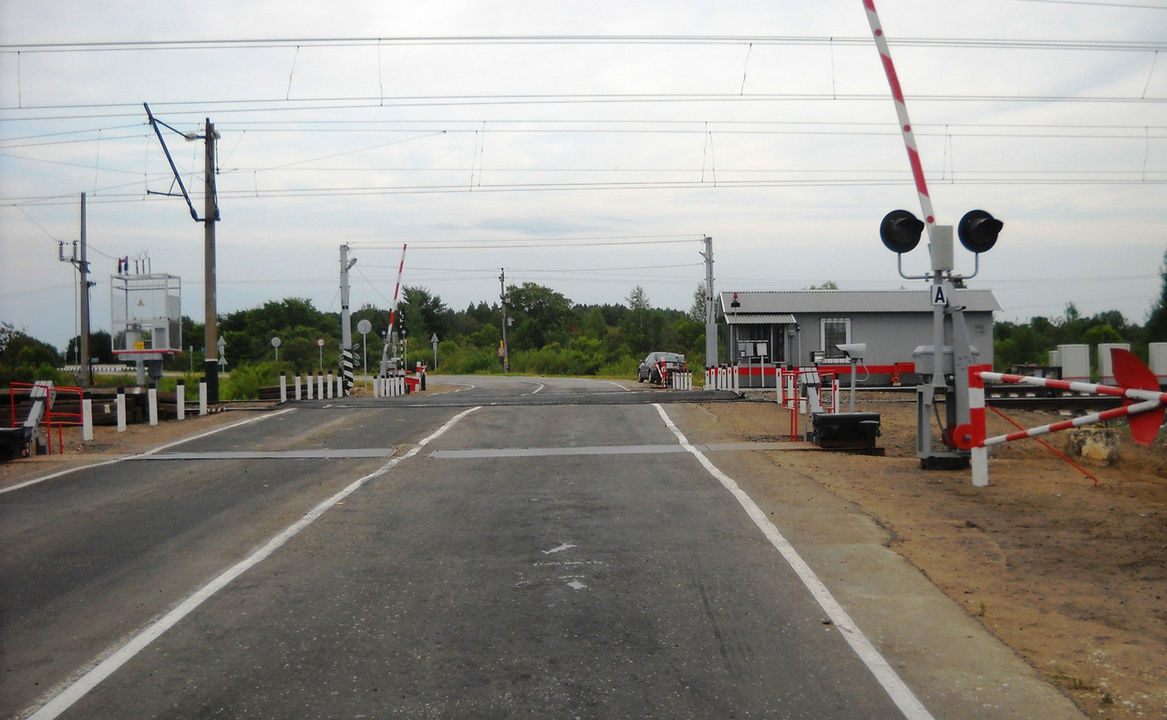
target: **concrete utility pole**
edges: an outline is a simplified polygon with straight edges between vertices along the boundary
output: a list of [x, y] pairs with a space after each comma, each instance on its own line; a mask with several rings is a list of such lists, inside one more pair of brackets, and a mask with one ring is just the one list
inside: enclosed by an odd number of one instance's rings
[[706, 297], [705, 352], [706, 356], [705, 365], [711, 367], [718, 365], [718, 335], [715, 294], [714, 286], [712, 237], [704, 237], [705, 250], [701, 255], [705, 258], [706, 278]]
[[507, 342], [507, 323], [506, 303], [505, 280], [505, 268], [502, 267], [500, 277], [500, 297], [502, 305], [502, 352], [503, 368], [504, 372], [509, 372], [509, 350]]
[[69, 261], [79, 272], [79, 304], [80, 328], [78, 340], [78, 358], [82, 375], [81, 382], [83, 386], [92, 385], [92, 376], [89, 361], [89, 334], [90, 328], [89, 289], [91, 285], [88, 279], [88, 271], [86, 233], [86, 194], [82, 192], [80, 208], [80, 226], [79, 241], [74, 241], [71, 257], [66, 259], [64, 255], [64, 242], [59, 242], [59, 261], [64, 262]]
[[90, 284], [88, 278], [87, 243], [87, 221], [86, 194], [82, 192], [80, 210], [79, 258], [80, 290], [80, 329], [79, 348], [80, 362], [82, 370], [82, 384], [87, 387], [92, 385], [92, 369], [90, 363], [90, 319], [89, 296]]
[[204, 253], [205, 323], [205, 353], [204, 372], [206, 377], [209, 403], [219, 403], [217, 309], [216, 250], [216, 223], [219, 218], [217, 202], [215, 176], [215, 142], [219, 137], [211, 121], [207, 117], [205, 137], [205, 156]]
[[340, 246], [340, 291], [342, 335], [341, 348], [342, 397], [350, 395], [354, 382], [354, 377], [352, 349], [352, 331], [351, 327], [349, 270], [357, 262], [356, 257], [350, 260], [348, 256], [349, 247], [346, 243]]

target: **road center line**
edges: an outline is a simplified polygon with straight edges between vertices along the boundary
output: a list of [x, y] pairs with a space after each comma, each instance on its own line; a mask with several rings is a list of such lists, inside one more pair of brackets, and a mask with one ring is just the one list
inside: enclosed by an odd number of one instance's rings
[[371, 480], [384, 475], [401, 462], [418, 454], [425, 446], [445, 433], [463, 418], [480, 408], [473, 407], [458, 414], [403, 455], [392, 459], [373, 472], [354, 481], [345, 488], [319, 504], [300, 519], [276, 535], [246, 558], [226, 570], [156, 621], [147, 626], [66, 687], [28, 718], [28, 720], [51, 720], [56, 718], [150, 644], [236, 578], [268, 557], [327, 511]]
[[701, 451], [691, 444], [659, 404], [653, 404], [663, 421], [687, 451], [694, 455], [710, 474], [715, 478], [737, 499], [748, 515], [788, 563], [852, 648], [908, 720], [934, 720], [934, 718], [855, 623], [809, 566], [748, 495], [739, 487], [735, 481], [710, 462]]

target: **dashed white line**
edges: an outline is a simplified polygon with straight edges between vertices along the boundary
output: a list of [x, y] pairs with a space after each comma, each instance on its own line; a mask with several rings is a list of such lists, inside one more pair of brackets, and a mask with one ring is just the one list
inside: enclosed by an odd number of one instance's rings
[[893, 701], [908, 720], [934, 720], [933, 717], [851, 618], [809, 566], [748, 495], [739, 487], [735, 481], [719, 469], [691, 444], [659, 404], [653, 404], [661, 418], [686, 450], [692, 454], [738, 501], [769, 541], [780, 553], [820, 605], [859, 658], [868, 668]]

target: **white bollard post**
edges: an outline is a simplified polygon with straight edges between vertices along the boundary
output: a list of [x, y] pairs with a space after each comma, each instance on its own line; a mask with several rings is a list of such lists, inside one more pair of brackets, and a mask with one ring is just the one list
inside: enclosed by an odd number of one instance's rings
[[157, 387], [153, 382], [148, 385], [147, 397], [148, 403], [148, 411], [149, 425], [153, 427], [158, 425]]
[[294, 399], [298, 401], [302, 399], [301, 386], [301, 376], [297, 373], [294, 377]]
[[338, 398], [345, 397], [344, 387], [343, 374], [338, 372], [335, 379], [336, 383], [334, 396]]
[[287, 402], [287, 385], [286, 372], [281, 370], [279, 388], [280, 386], [280, 403], [283, 404]]
[[82, 440], [86, 442], [92, 441], [94, 437], [93, 426], [92, 399], [87, 392], [83, 393], [82, 404]]
[[176, 385], [176, 416], [177, 420], [182, 421], [185, 419], [185, 384], [180, 380]]
[[117, 391], [116, 402], [117, 432], [122, 433], [126, 431], [126, 410], [125, 391], [124, 387], [118, 387]]
[[316, 377], [316, 381], [317, 399], [324, 399], [324, 378], [323, 374], [318, 373]]
[[325, 387], [326, 389], [326, 399], [333, 399], [333, 375], [331, 371], [327, 372], [327, 379]]
[[981, 446], [972, 448], [970, 462], [972, 473], [972, 482], [975, 487], [987, 487], [989, 484], [989, 478], [987, 462], [988, 456], [988, 447]]
[[199, 388], [199, 416], [206, 416], [208, 413], [207, 400], [208, 402], [207, 391], [207, 386], [205, 377], [200, 379]]

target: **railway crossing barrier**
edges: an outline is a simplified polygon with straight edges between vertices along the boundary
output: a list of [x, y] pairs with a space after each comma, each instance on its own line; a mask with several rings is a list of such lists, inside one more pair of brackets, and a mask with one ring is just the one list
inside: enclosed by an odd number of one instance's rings
[[[1116, 386], [997, 373], [987, 365], [974, 365], [968, 369], [970, 423], [953, 427], [951, 440], [955, 446], [971, 453], [972, 478], [974, 486], [983, 487], [988, 485], [988, 448], [995, 445], [1088, 425], [1125, 416], [1134, 441], [1147, 447], [1152, 443], [1164, 421], [1167, 404], [1167, 393], [1161, 392], [1156, 376], [1130, 351], [1120, 348], [1111, 348], [1111, 357]], [[1121, 397], [1124, 406], [1055, 423], [987, 438], [984, 385], [986, 381], [1022, 384], [1077, 392]]]

